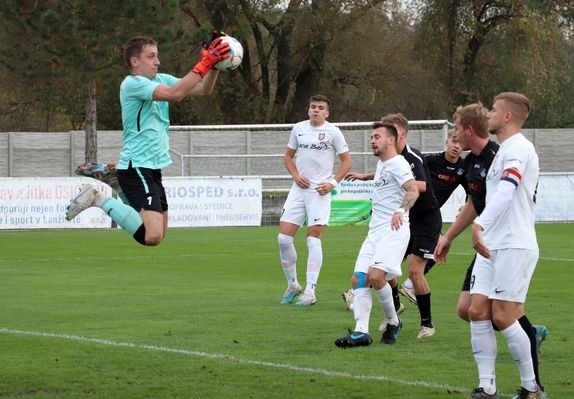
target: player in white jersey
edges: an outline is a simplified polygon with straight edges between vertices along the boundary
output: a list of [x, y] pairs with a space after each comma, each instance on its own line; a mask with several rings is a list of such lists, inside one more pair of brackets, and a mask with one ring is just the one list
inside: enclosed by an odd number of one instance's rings
[[538, 248], [534, 224], [536, 195], [539, 173], [538, 157], [533, 146], [521, 133], [521, 128], [530, 111], [529, 99], [518, 93], [502, 93], [494, 98], [494, 104], [487, 116], [489, 132], [496, 135], [501, 145], [487, 175], [486, 206], [472, 228], [473, 246], [478, 252], [471, 279], [471, 305], [469, 310], [472, 346], [479, 373], [479, 386], [468, 398], [498, 398], [494, 372], [497, 353], [497, 344], [491, 318], [507, 340], [509, 349], [519, 369], [521, 380], [521, 387], [516, 398], [521, 399], [542, 398], [546, 396], [536, 382], [529, 339], [516, 317], [516, 310], [525, 300], [529, 285], [538, 257]]
[[381, 343], [394, 344], [402, 327], [401, 320], [397, 315], [390, 285], [388, 281], [402, 275], [401, 263], [410, 239], [408, 212], [415, 203], [420, 194], [409, 164], [402, 155], [398, 155], [396, 147], [398, 132], [393, 124], [384, 122], [374, 122], [371, 138], [372, 153], [380, 158], [374, 178], [372, 198], [372, 216], [369, 226], [369, 232], [359, 252], [351, 282], [354, 294], [354, 313], [356, 325], [352, 333], [335, 341], [335, 345], [341, 348], [368, 346], [373, 342], [369, 330], [369, 323], [372, 306], [372, 297], [370, 287], [374, 289], [387, 319], [387, 327], [381, 338]]
[[[288, 285], [280, 304], [290, 304], [299, 295], [294, 306], [308, 306], [316, 303], [315, 289], [323, 260], [321, 239], [323, 231], [329, 220], [331, 207], [331, 192], [352, 166], [348, 146], [340, 129], [328, 122], [330, 100], [326, 96], [316, 95], [311, 97], [308, 113], [310, 119], [296, 124], [292, 130], [284, 158], [285, 164], [294, 181], [281, 213], [278, 241], [282, 266]], [[296, 268], [297, 254], [293, 240], [298, 229], [304, 225], [307, 218], [307, 235], [308, 258], [307, 263], [306, 286], [304, 292], [300, 295], [302, 288], [298, 281]], [[342, 162], [333, 177], [333, 168], [336, 153]], [[293, 160], [297, 153], [297, 160]]]

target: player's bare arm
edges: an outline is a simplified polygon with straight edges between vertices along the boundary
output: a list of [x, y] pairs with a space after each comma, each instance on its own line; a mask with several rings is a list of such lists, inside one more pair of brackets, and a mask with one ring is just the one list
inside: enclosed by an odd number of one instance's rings
[[339, 154], [339, 156], [341, 163], [332, 181], [328, 182], [322, 182], [317, 185], [316, 191], [321, 195], [326, 195], [330, 193], [334, 189], [338, 182], [342, 180], [346, 175], [352, 167], [352, 162], [351, 157], [349, 152], [344, 152], [346, 153]]
[[454, 239], [459, 235], [476, 219], [477, 215], [471, 195], [469, 195], [466, 202], [462, 207], [455, 221], [444, 235], [440, 236], [434, 252], [434, 259], [436, 263], [441, 264], [446, 263], [446, 258]]
[[473, 247], [479, 254], [488, 259], [492, 258], [491, 257], [491, 252], [484, 242], [483, 235], [483, 229], [481, 225], [477, 223], [475, 223], [472, 228], [471, 232]]
[[405, 212], [412, 208], [419, 196], [419, 194], [416, 181], [413, 179], [404, 183], [402, 187], [405, 189], [406, 193], [404, 198], [399, 209], [393, 214], [391, 221], [391, 226], [392, 230], [398, 230], [402, 225], [403, 220], [403, 216]]
[[288, 171], [292, 177], [294, 182], [301, 188], [305, 189], [310, 187], [310, 182], [308, 178], [304, 176], [299, 175], [294, 159], [295, 153], [297, 151], [288, 147], [284, 156], [284, 162], [286, 167]]
[[153, 101], [174, 101], [179, 102], [188, 95], [197, 95], [195, 96], [209, 95], [212, 93], [219, 71], [215, 69], [208, 71], [204, 78], [195, 73], [191, 72], [172, 86], [170, 86], [163, 84], [158, 85], [154, 91], [153, 96]]
[[359, 174], [361, 173], [352, 172], [354, 173], [347, 173], [344, 178], [344, 180], [352, 181], [359, 180], [364, 181], [373, 180], [375, 175], [375, 173]]
[[427, 188], [426, 181], [416, 181], [417, 189], [419, 193], [427, 192], [426, 191]]

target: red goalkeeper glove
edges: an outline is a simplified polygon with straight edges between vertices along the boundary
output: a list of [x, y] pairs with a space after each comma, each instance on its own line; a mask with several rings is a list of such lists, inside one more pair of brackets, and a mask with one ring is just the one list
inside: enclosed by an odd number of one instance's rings
[[220, 38], [213, 40], [206, 50], [202, 44], [202, 57], [200, 61], [195, 66], [192, 70], [192, 72], [197, 73], [203, 77], [215, 66], [218, 62], [231, 56], [229, 43], [224, 42]]

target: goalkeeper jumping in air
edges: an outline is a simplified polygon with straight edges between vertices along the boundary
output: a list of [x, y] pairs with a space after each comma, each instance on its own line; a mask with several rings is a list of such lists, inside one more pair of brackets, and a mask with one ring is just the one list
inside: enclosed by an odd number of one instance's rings
[[180, 79], [168, 74], [158, 73], [159, 64], [157, 44], [153, 39], [145, 37], [133, 37], [124, 46], [124, 58], [131, 74], [125, 78], [120, 87], [120, 96], [123, 126], [123, 147], [117, 167], [117, 181], [113, 175], [113, 168], [90, 164], [79, 167], [76, 173], [87, 175], [110, 183], [124, 201], [125, 204], [112, 197], [108, 197], [89, 184], [84, 184], [79, 194], [72, 199], [66, 213], [67, 220], [71, 220], [87, 208], [94, 206], [101, 208], [105, 212], [120, 226], [131, 234], [139, 244], [153, 246], [158, 245], [166, 235], [168, 222], [168, 204], [162, 181], [161, 169], [172, 163], [169, 153], [169, 101], [180, 101], [188, 95], [211, 95], [218, 75], [218, 70], [213, 68], [216, 63], [229, 57], [229, 44], [223, 43], [218, 32], [214, 32], [210, 43], [202, 43], [202, 58], [188, 74]]

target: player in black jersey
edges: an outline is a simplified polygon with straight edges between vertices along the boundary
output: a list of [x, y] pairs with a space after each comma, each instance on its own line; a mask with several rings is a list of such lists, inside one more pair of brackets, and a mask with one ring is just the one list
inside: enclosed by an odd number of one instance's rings
[[[454, 134], [459, 141], [463, 150], [471, 150], [464, 160], [465, 176], [464, 183], [467, 194], [467, 201], [459, 213], [455, 221], [444, 235], [440, 237], [434, 253], [434, 260], [440, 264], [444, 263], [453, 240], [469, 226], [484, 209], [486, 198], [486, 176], [490, 167], [499, 148], [497, 143], [489, 139], [487, 114], [488, 110], [478, 103], [460, 107], [453, 116], [455, 128]], [[539, 377], [538, 366], [539, 346], [548, 333], [545, 326], [533, 326], [524, 313], [524, 308], [522, 304], [518, 307], [516, 316], [523, 329], [528, 335], [531, 345], [531, 353], [537, 384], [543, 389]], [[457, 314], [463, 319], [469, 322], [469, 310], [471, 302], [470, 291], [471, 277], [475, 259], [473, 259], [467, 271], [457, 307]], [[488, 394], [479, 392], [471, 394], [471, 398], [486, 398], [495, 396], [475, 396]]]
[[[454, 191], [464, 180], [465, 171], [464, 166], [464, 160], [460, 157], [462, 150], [457, 139], [453, 137], [454, 130], [450, 130], [445, 141], [446, 150], [442, 152], [429, 154], [424, 155], [430, 174], [434, 192], [436, 198], [441, 208]], [[417, 302], [412, 281], [409, 277], [399, 288], [399, 292], [409, 299], [413, 303], [417, 304]], [[425, 266], [424, 275], [435, 265], [434, 259], [429, 259]]]

